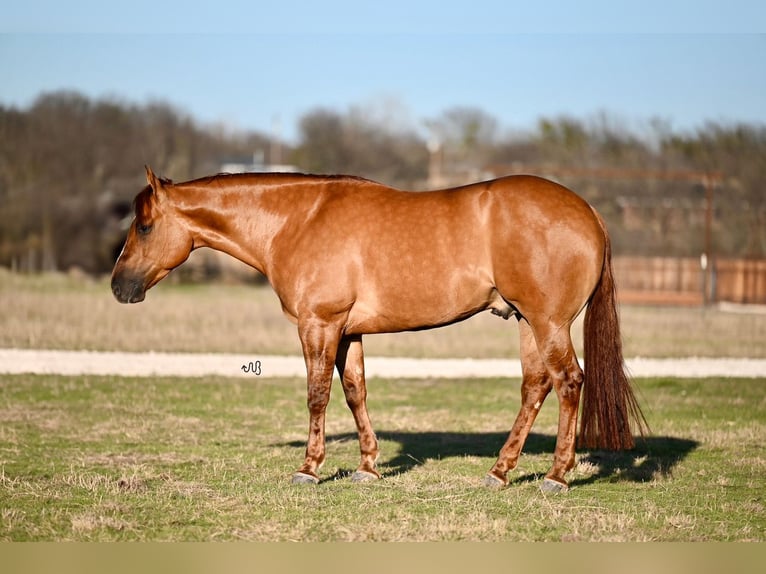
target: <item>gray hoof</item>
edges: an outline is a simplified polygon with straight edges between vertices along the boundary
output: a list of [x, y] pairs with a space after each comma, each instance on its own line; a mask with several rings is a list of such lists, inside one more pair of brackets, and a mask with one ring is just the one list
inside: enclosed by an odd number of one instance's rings
[[507, 485], [503, 481], [491, 473], [488, 473], [484, 478], [483, 485], [488, 488], [498, 490], [503, 488]]
[[351, 477], [351, 481], [355, 483], [372, 482], [380, 479], [378, 475], [365, 471], [358, 470], [353, 473]]
[[568, 485], [555, 480], [546, 477], [540, 485], [540, 489], [543, 493], [550, 494], [566, 493], [569, 489]]
[[291, 484], [310, 484], [315, 485], [319, 483], [319, 478], [300, 472], [296, 472], [292, 477]]

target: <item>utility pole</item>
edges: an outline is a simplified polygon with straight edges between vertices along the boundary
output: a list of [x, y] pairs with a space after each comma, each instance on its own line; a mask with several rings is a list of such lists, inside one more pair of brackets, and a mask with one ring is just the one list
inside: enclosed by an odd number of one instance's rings
[[707, 174], [702, 177], [702, 181], [705, 192], [705, 222], [704, 251], [701, 257], [701, 264], [703, 275], [703, 300], [705, 307], [715, 301], [716, 297], [715, 276], [715, 262], [713, 252], [713, 240], [712, 236], [713, 214], [713, 192], [718, 176]]

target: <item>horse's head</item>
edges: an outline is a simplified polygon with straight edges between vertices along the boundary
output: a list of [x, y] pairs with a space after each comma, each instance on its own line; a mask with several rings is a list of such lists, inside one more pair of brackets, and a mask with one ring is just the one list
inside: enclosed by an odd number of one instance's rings
[[135, 200], [135, 218], [131, 224], [125, 244], [113, 270], [111, 284], [113, 293], [120, 303], [134, 303], [143, 301], [146, 291], [166, 276], [169, 272], [187, 259], [193, 247], [193, 238], [169, 200], [167, 186], [173, 182], [157, 178], [147, 166], [147, 176], [148, 186], [139, 193]]

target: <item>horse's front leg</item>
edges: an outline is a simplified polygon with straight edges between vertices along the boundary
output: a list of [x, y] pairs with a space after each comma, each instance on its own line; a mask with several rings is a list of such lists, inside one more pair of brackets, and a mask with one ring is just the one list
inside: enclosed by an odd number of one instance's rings
[[361, 335], [341, 338], [336, 360], [336, 364], [342, 383], [347, 403], [354, 417], [359, 437], [361, 457], [361, 464], [352, 476], [352, 481], [359, 482], [379, 479], [380, 475], [375, 466], [379, 453], [378, 441], [372, 428], [366, 406], [366, 384], [365, 379], [362, 340]]
[[304, 463], [292, 478], [292, 483], [310, 483], [317, 484], [319, 480], [317, 473], [325, 458], [325, 418], [326, 408], [329, 401], [334, 364], [340, 338], [340, 328], [332, 324], [312, 317], [313, 318], [299, 322], [299, 333], [307, 369], [307, 403], [310, 417], [308, 438]]

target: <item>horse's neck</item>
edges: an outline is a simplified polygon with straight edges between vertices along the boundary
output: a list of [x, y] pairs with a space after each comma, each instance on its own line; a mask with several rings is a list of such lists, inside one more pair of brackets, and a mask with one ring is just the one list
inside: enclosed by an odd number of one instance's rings
[[223, 252], [253, 267], [262, 273], [266, 273], [267, 261], [265, 255], [271, 240], [270, 216], [260, 206], [261, 194], [257, 191], [241, 187], [229, 189], [201, 186], [187, 188], [182, 191], [183, 199], [179, 209], [186, 219], [194, 241], [194, 248], [207, 247]]

